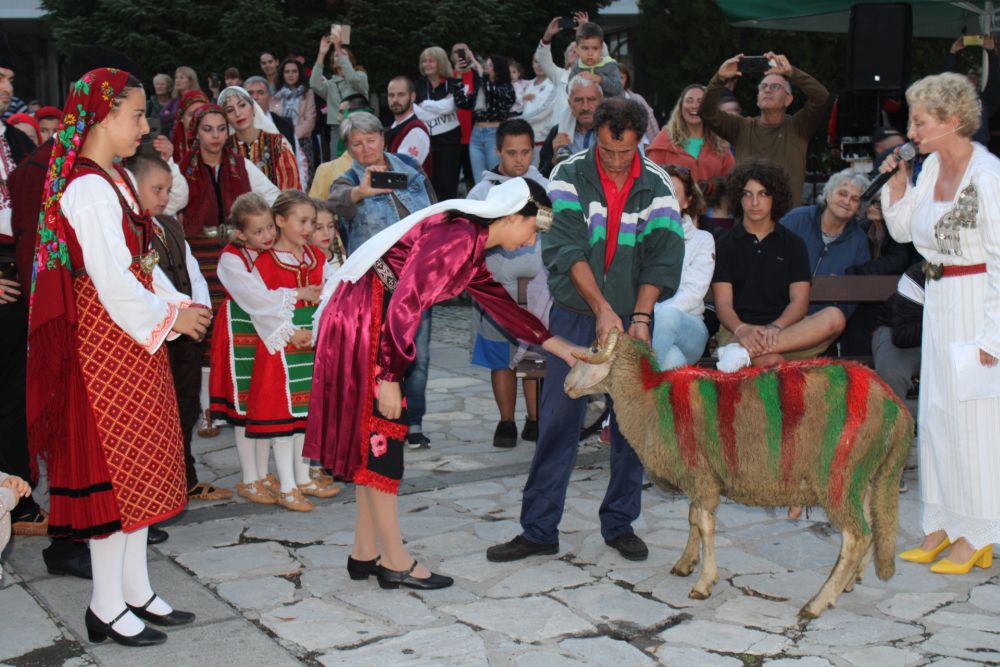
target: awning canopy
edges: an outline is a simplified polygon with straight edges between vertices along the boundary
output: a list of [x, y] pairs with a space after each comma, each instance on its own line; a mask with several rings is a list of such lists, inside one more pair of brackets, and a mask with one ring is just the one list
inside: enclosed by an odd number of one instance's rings
[[[717, 3], [732, 25], [739, 27], [750, 27], [783, 30], [847, 33], [850, 10], [854, 4], [872, 4], [876, 0], [717, 0]], [[1000, 21], [993, 2], [934, 0], [914, 0], [909, 3], [913, 8], [913, 33], [915, 37], [955, 38], [964, 32], [969, 35], [982, 34], [1000, 25]]]

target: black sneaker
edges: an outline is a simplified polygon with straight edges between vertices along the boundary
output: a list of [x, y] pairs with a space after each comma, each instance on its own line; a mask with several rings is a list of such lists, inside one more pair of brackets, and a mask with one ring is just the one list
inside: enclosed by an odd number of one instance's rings
[[559, 552], [559, 542], [552, 544], [540, 544], [532, 542], [520, 535], [509, 542], [493, 546], [487, 549], [487, 560], [493, 562], [506, 562], [518, 560], [535, 555], [553, 555]]
[[606, 544], [617, 550], [625, 559], [633, 561], [642, 561], [648, 559], [648, 548], [642, 539], [637, 536], [633, 533], [626, 533], [610, 540], [605, 540]]
[[516, 446], [518, 437], [516, 423], [512, 421], [500, 421], [496, 428], [493, 439], [493, 446], [500, 448], [512, 448]]
[[428, 437], [421, 432], [407, 433], [407, 444], [409, 449], [413, 450], [430, 448], [430, 441]]
[[537, 442], [538, 436], [538, 424], [537, 420], [526, 420], [521, 433], [521, 439], [531, 442]]

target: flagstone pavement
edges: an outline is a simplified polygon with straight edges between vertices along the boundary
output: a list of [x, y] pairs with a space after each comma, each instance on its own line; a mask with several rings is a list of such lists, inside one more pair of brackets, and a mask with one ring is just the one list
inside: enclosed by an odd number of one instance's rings
[[[486, 371], [470, 366], [467, 307], [436, 307], [425, 429], [433, 443], [432, 449], [406, 452], [407, 473], [400, 494], [401, 523], [410, 548], [428, 567], [455, 577], [454, 587], [438, 591], [381, 590], [373, 580], [350, 581], [344, 568], [352, 540], [354, 499], [351, 487], [306, 515], [245, 502], [195, 503], [168, 528], [170, 540], [149, 550], [151, 578], [157, 590], [178, 608], [198, 613], [194, 625], [170, 630], [167, 644], [141, 650], [87, 642], [83, 624], [90, 582], [47, 574], [41, 559], [44, 538], [16, 538], [5, 553], [0, 591], [0, 664], [9, 665], [459, 665], [533, 666], [586, 665], [647, 665], [828, 667], [954, 666], [1000, 664], [1000, 567], [953, 578], [933, 575], [924, 566], [898, 561], [894, 578], [880, 582], [873, 573], [816, 621], [799, 621], [796, 611], [820, 588], [836, 557], [840, 541], [817, 509], [796, 523], [777, 513], [726, 502], [718, 510], [718, 560], [722, 575], [708, 601], [687, 598], [692, 581], [668, 574], [687, 537], [687, 504], [683, 497], [647, 487], [636, 531], [650, 544], [650, 559], [639, 563], [624, 560], [601, 540], [597, 515], [608, 477], [608, 452], [595, 439], [582, 443], [570, 486], [557, 555], [504, 564], [486, 562], [487, 546], [517, 536], [521, 493], [534, 447], [522, 440], [514, 450], [495, 450], [490, 443], [497, 416]], [[224, 428], [219, 438], [194, 440], [201, 478], [232, 488], [239, 479], [232, 431]], [[919, 495], [914, 467], [905, 472], [911, 490], [901, 495], [899, 546], [914, 544], [919, 532]]]

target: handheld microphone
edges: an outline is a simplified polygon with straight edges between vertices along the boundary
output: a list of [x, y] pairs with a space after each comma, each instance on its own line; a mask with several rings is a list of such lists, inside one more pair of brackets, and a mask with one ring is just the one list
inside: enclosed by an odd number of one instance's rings
[[882, 188], [888, 181], [900, 168], [903, 162], [907, 162], [913, 159], [916, 155], [916, 149], [912, 143], [904, 143], [900, 148], [896, 156], [899, 162], [895, 169], [888, 172], [883, 172], [879, 174], [861, 196], [861, 199], [866, 201], [871, 199], [879, 193]]

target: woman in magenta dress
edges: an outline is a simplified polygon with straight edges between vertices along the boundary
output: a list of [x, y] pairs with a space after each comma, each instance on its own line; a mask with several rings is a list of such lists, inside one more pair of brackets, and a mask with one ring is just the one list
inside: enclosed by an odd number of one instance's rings
[[415, 355], [414, 339], [423, 311], [465, 291], [506, 330], [521, 340], [544, 347], [573, 365], [572, 345], [551, 336], [539, 320], [517, 305], [486, 269], [485, 251], [493, 246], [511, 250], [534, 244], [536, 232], [551, 221], [550, 203], [543, 187], [518, 177], [492, 189], [486, 201], [452, 200], [436, 204], [404, 219], [379, 233], [355, 252], [327, 285], [316, 319], [316, 354], [304, 456], [321, 460], [334, 474], [357, 484], [357, 517], [354, 547], [347, 568], [353, 580], [376, 575], [382, 588], [442, 588], [453, 584], [452, 578], [430, 573], [413, 559], [403, 545], [399, 527], [396, 495], [403, 470], [403, 441], [407, 432], [399, 383]]

